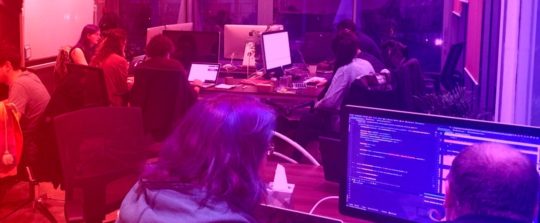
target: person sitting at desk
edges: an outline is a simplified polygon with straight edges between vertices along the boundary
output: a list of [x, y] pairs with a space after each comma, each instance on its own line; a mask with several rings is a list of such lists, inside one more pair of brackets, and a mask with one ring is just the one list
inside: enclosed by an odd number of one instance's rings
[[146, 172], [127, 194], [122, 203], [117, 223], [132, 222], [254, 222], [251, 213], [265, 195], [265, 187], [259, 175], [259, 170], [267, 154], [275, 124], [275, 117], [273, 110], [253, 97], [246, 97], [234, 95], [220, 95], [201, 100], [189, 111], [163, 145], [159, 159], [156, 164], [147, 166]]
[[394, 80], [396, 88], [401, 98], [403, 108], [409, 110], [414, 110], [414, 97], [420, 97], [424, 95], [425, 91], [425, 82], [420, 64], [420, 62], [415, 58], [411, 58], [409, 55], [407, 46], [395, 40], [389, 40], [383, 44], [387, 66], [391, 69], [392, 76]]
[[[23, 144], [22, 165], [19, 165], [19, 174], [24, 176], [25, 171], [23, 171], [25, 166], [35, 167], [38, 159], [39, 146], [38, 137], [42, 134], [41, 129], [43, 116], [45, 109], [49, 102], [50, 96], [45, 86], [36, 74], [29, 72], [21, 66], [21, 57], [18, 52], [18, 50], [8, 46], [0, 46], [0, 83], [9, 86], [9, 92], [6, 105], [12, 103], [20, 115], [20, 125], [23, 135]], [[0, 139], [0, 142], [4, 143], [4, 139]]]
[[149, 58], [143, 62], [134, 69], [135, 79], [131, 92], [131, 105], [142, 107], [145, 130], [151, 133], [155, 140], [162, 141], [173, 129], [174, 123], [184, 116], [188, 109], [193, 106], [197, 99], [196, 87], [191, 87], [188, 81], [186, 72], [182, 64], [174, 59], [170, 59], [170, 54], [175, 50], [174, 45], [170, 39], [163, 35], [157, 35], [150, 40], [146, 48], [146, 56]]
[[[324, 95], [320, 100], [315, 103], [315, 112], [304, 115], [301, 119], [299, 129], [293, 138], [302, 145], [305, 146], [310, 142], [314, 140], [320, 135], [325, 132], [330, 132], [337, 131], [339, 123], [339, 117], [338, 113], [341, 108], [344, 98], [354, 80], [370, 74], [374, 73], [372, 65], [367, 61], [355, 57], [361, 51], [358, 47], [356, 35], [350, 32], [342, 32], [337, 35], [333, 41], [332, 46], [336, 59], [334, 71], [334, 76], [330, 79], [326, 89], [322, 92]], [[326, 84], [326, 80], [316, 79], [315, 80], [319, 86]]]
[[323, 96], [316, 104], [315, 107], [318, 108], [339, 111], [345, 94], [354, 80], [363, 76], [374, 73], [374, 70], [371, 64], [367, 61], [356, 57], [356, 55], [362, 51], [358, 48], [357, 41], [355, 34], [348, 32], [339, 33], [333, 41], [332, 48], [336, 58], [333, 77], [330, 79], [328, 87]]
[[383, 59], [382, 55], [381, 50], [374, 40], [370, 37], [364, 33], [357, 30], [357, 26], [352, 20], [348, 19], [344, 19], [336, 25], [337, 33], [346, 32], [352, 32], [357, 36], [358, 40], [358, 46], [361, 51], [357, 56], [357, 57], [365, 60], [371, 63], [375, 69], [376, 72], [380, 72], [381, 70], [386, 68], [382, 60]]
[[539, 177], [535, 166], [530, 160], [517, 150], [505, 145], [490, 143], [474, 145], [462, 151], [454, 160], [447, 178], [445, 203], [446, 213], [446, 219], [453, 223], [528, 223], [533, 222], [537, 215], [539, 188]]
[[81, 35], [78, 41], [71, 49], [69, 53], [70, 58], [73, 63], [78, 64], [84, 65], [88, 65], [94, 55], [96, 46], [97, 46], [101, 38], [100, 31], [99, 27], [93, 24], [89, 24], [84, 27], [81, 33]]
[[101, 42], [97, 49], [96, 55], [92, 59], [91, 65], [102, 68], [104, 73], [104, 77], [109, 97], [110, 104], [113, 106], [123, 106], [127, 105], [127, 100], [128, 87], [127, 83], [128, 63], [124, 56], [124, 52], [126, 44], [126, 32], [121, 29], [114, 29], [109, 32], [107, 37]]

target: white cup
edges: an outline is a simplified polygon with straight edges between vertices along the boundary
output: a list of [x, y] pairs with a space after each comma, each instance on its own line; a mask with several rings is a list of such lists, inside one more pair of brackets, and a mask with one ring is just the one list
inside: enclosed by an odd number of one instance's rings
[[317, 71], [317, 65], [308, 65], [308, 70], [310, 75], [315, 75]]

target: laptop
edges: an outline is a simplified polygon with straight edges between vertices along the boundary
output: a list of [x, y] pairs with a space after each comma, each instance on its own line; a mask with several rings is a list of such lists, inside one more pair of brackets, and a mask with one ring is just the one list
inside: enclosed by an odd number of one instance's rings
[[257, 222], [264, 223], [274, 223], [272, 222], [287, 223], [305, 222], [316, 223], [344, 223], [341, 220], [308, 213], [268, 205], [260, 204], [255, 210], [254, 216]]
[[211, 87], [215, 85], [218, 74], [219, 73], [220, 65], [216, 63], [192, 63], [188, 76], [188, 81], [191, 83], [196, 80], [199, 80], [203, 83], [201, 87], [206, 88]]

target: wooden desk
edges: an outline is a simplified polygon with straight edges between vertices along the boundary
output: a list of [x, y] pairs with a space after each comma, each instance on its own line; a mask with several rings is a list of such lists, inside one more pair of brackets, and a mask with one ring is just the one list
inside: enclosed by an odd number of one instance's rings
[[[295, 188], [293, 193], [292, 200], [293, 209], [298, 211], [309, 212], [312, 207], [321, 199], [328, 196], [337, 196], [339, 193], [339, 185], [333, 182], [329, 182], [324, 179], [324, 175], [322, 167], [302, 164], [295, 164], [283, 163], [282, 165], [285, 167], [289, 183], [295, 184]], [[339, 209], [338, 199], [331, 199], [323, 202], [315, 209], [314, 214], [340, 219], [346, 222], [361, 222], [365, 223], [369, 221], [354, 218], [340, 214]], [[269, 162], [265, 165], [263, 173], [263, 179], [265, 182], [269, 182], [273, 180], [274, 173], [277, 163]]]

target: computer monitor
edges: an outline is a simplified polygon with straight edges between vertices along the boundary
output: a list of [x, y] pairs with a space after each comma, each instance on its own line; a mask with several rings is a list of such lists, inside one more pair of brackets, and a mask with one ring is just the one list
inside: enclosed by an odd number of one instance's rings
[[281, 69], [285, 66], [292, 64], [288, 32], [284, 31], [278, 31], [276, 32], [272, 32], [264, 33], [261, 39], [263, 55], [264, 67], [267, 73], [272, 73], [274, 72], [278, 75], [282, 74], [283, 70]]
[[340, 201], [340, 211], [345, 214], [379, 222], [436, 222], [445, 215], [443, 205], [445, 193], [444, 187], [452, 162], [456, 155], [466, 147], [475, 143], [490, 142], [500, 143], [509, 145], [526, 155], [530, 160], [539, 165], [540, 128], [501, 124], [497, 123], [429, 115], [347, 105], [343, 110], [342, 123], [347, 150], [347, 164], [345, 181], [341, 184]]
[[223, 56], [226, 59], [243, 59], [244, 55], [244, 51], [246, 42], [252, 37], [257, 36], [257, 32], [261, 34], [268, 31], [274, 31], [283, 30], [283, 25], [249, 25], [229, 24], [224, 25], [223, 39], [224, 37]]
[[188, 31], [176, 31], [166, 30], [162, 33], [171, 39], [175, 45], [176, 51], [170, 56], [173, 58], [183, 63], [183, 64], [188, 71], [193, 62], [212, 63], [218, 63], [220, 53], [220, 36], [219, 32], [210, 32]]
[[177, 24], [169, 24], [165, 25], [165, 30], [182, 31], [193, 31], [193, 23], [179, 23]]
[[157, 26], [155, 27], [151, 27], [147, 28], [146, 39], [146, 44], [148, 44], [151, 39], [152, 38], [160, 34], [165, 30], [165, 26]]
[[153, 37], [163, 33], [164, 30], [183, 31], [192, 31], [193, 29], [193, 23], [180, 23], [176, 24], [171, 24], [159, 26], [151, 27], [147, 28], [146, 43], [147, 45], [151, 39]]

